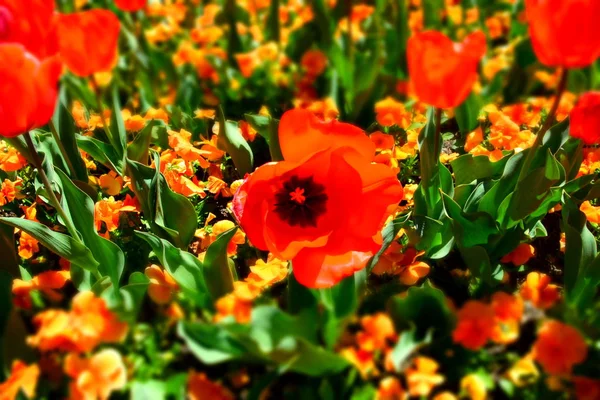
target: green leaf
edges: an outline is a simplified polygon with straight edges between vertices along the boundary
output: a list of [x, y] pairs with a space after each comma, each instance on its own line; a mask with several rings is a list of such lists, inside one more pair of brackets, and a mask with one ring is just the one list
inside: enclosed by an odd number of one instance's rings
[[453, 220], [453, 228], [458, 245], [462, 247], [471, 247], [481, 245], [485, 245], [490, 241], [490, 237], [500, 233], [495, 220], [489, 214], [482, 212], [464, 213], [458, 204], [446, 194], [442, 193], [444, 209], [449, 218]]
[[350, 366], [347, 360], [314, 344], [316, 329], [315, 321], [308, 321], [303, 318], [289, 315], [274, 306], [258, 306], [253, 310], [251, 322], [246, 325], [235, 323], [212, 324], [181, 322], [178, 326], [178, 334], [184, 341], [192, 353], [203, 363], [212, 365], [230, 361], [240, 361], [254, 364], [273, 365], [284, 370], [314, 377], [338, 373]]
[[60, 169], [54, 170], [59, 178], [59, 182], [62, 188], [62, 194], [61, 204], [66, 213], [72, 220], [75, 227], [80, 234], [85, 245], [89, 248], [98, 264], [98, 270], [102, 276], [109, 276], [113, 287], [113, 292], [116, 298], [120, 298], [119, 290], [119, 281], [125, 265], [125, 258], [122, 250], [114, 243], [98, 235], [95, 226], [94, 214], [95, 215], [94, 203], [90, 197], [77, 187], [73, 183]]
[[136, 235], [141, 238], [149, 244], [160, 263], [173, 277], [189, 299], [193, 301], [198, 305], [204, 307], [212, 306], [212, 302], [209, 297], [209, 293], [204, 279], [203, 264], [193, 254], [177, 248], [167, 241], [149, 233], [141, 232], [136, 232]]
[[133, 323], [137, 321], [137, 317], [140, 311], [150, 280], [144, 273], [138, 272], [133, 272], [129, 277], [129, 281], [127, 285], [123, 286], [120, 290], [123, 301], [119, 308], [117, 310], [121, 319]]
[[272, 0], [270, 3], [269, 12], [266, 23], [265, 36], [267, 40], [273, 41], [279, 43], [280, 41], [280, 16], [279, 12], [280, 4], [279, 0]]
[[439, 28], [441, 23], [442, 13], [445, 9], [444, 0], [423, 0], [423, 10], [424, 24], [426, 28], [430, 29], [434, 29]]
[[[118, 157], [123, 160], [126, 156], [127, 140], [127, 133], [121, 111], [121, 106], [119, 98], [118, 86], [115, 84], [112, 91], [112, 108], [109, 135], [109, 140], [113, 147]], [[117, 171], [122, 174], [124, 171]], [[124, 162], [120, 164], [124, 166]]]
[[478, 118], [480, 110], [482, 106], [481, 100], [477, 94], [471, 93], [467, 99], [460, 105], [454, 109], [456, 121], [457, 121], [461, 133], [468, 133], [474, 130], [478, 125]]
[[[140, 203], [143, 213], [150, 225], [152, 231], [160, 237], [168, 240], [179, 248], [186, 249], [191, 240], [197, 227], [197, 215], [193, 205], [186, 197], [174, 192], [169, 188], [165, 178], [160, 172], [160, 157], [154, 152], [154, 169], [133, 160], [127, 160], [127, 175], [131, 178], [132, 189]], [[174, 212], [168, 210], [178, 210]]]
[[249, 125], [254, 129], [267, 141], [272, 161], [283, 161], [283, 156], [280, 147], [278, 130], [279, 120], [274, 119], [269, 116], [265, 116], [252, 114], [245, 114], [245, 118]]
[[393, 220], [386, 224], [382, 231], [383, 242], [381, 247], [379, 251], [373, 256], [367, 265], [367, 271], [370, 272], [378, 262], [381, 256], [389, 247], [395, 239], [398, 233], [404, 226], [408, 222], [410, 217], [410, 213], [399, 216]]
[[131, 144], [127, 148], [127, 158], [145, 165], [148, 163], [149, 153], [149, 147], [153, 137], [157, 137], [161, 135], [158, 131], [162, 130], [166, 132], [166, 124], [161, 120], [151, 120], [137, 135]]
[[13, 277], [6, 271], [0, 269], [0, 380], [4, 381], [6, 377], [4, 373], [6, 365], [5, 364], [3, 347], [5, 335], [12, 308], [12, 283]]
[[95, 161], [99, 162], [105, 166], [118, 173], [121, 174], [123, 170], [123, 161], [121, 158], [116, 152], [113, 146], [97, 139], [87, 136], [77, 135], [77, 144], [79, 148], [89, 154]]
[[388, 309], [398, 331], [403, 331], [409, 329], [415, 328], [415, 338], [419, 339], [426, 338], [430, 330], [434, 339], [448, 335], [453, 328], [455, 316], [451, 310], [444, 294], [441, 290], [425, 286], [423, 287], [410, 287], [406, 293], [406, 296], [400, 297], [392, 297], [389, 302]]
[[235, 166], [241, 176], [252, 172], [254, 159], [253, 158], [253, 154], [250, 147], [242, 135], [241, 131], [236, 123], [232, 121], [226, 121], [224, 115], [223, 111], [220, 106], [217, 110], [217, 117], [219, 124], [218, 147], [222, 150], [226, 151], [232, 158]]
[[472, 247], [459, 247], [460, 252], [462, 257], [473, 276], [482, 280], [489, 289], [492, 285], [492, 267], [489, 256], [484, 247], [480, 246], [474, 246]]
[[430, 343], [432, 338], [431, 331], [422, 339], [417, 339], [415, 328], [407, 331], [402, 332], [398, 341], [392, 350], [391, 357], [395, 370], [398, 372], [404, 371], [403, 366], [411, 355], [420, 348]]
[[215, 241], [208, 248], [203, 263], [204, 267], [203, 272], [206, 283], [213, 300], [214, 301], [227, 294], [233, 292], [233, 278], [228, 260], [227, 249], [229, 243], [239, 228], [235, 227], [219, 235]]
[[58, 232], [53, 231], [41, 223], [14, 217], [1, 217], [0, 222], [1, 223], [20, 229], [30, 235], [41, 243], [45, 247], [54, 253], [80, 267], [90, 271], [95, 271], [98, 267], [98, 263], [94, 258], [90, 250], [83, 244], [69, 236]]
[[68, 108], [68, 100], [66, 91], [66, 87], [61, 87], [59, 96], [59, 100], [56, 108], [52, 122], [57, 131], [61, 144], [64, 149], [66, 154], [61, 154], [62, 159], [66, 156], [65, 164], [69, 165], [69, 172], [74, 171], [75, 175], [71, 179], [87, 182], [88, 178], [87, 169], [78, 149], [75, 130], [75, 124], [72, 116]]
[[587, 227], [587, 219], [585, 215], [566, 193], [563, 196], [563, 205], [562, 210], [563, 228], [566, 238], [564, 278], [564, 284], [567, 301], [572, 302], [577, 298], [581, 289], [581, 283], [590, 278], [586, 273], [592, 264], [596, 271], [598, 262], [594, 261], [597, 255], [597, 246], [594, 236]]
[[16, 248], [14, 234], [14, 229], [10, 226], [4, 224], [0, 224], [0, 262], [1, 268], [11, 274], [14, 278], [18, 278], [21, 276], [19, 270], [19, 260]]
[[465, 154], [450, 162], [453, 170], [457, 186], [470, 183], [477, 180], [490, 179], [498, 179], [501, 175], [510, 157], [507, 156], [496, 162], [491, 162], [488, 156], [475, 156], [471, 154]]

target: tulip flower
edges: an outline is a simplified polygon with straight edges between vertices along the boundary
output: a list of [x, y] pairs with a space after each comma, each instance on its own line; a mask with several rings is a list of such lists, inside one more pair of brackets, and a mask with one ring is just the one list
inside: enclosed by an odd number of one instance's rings
[[591, 145], [592, 144], [600, 143], [600, 91], [591, 91], [582, 95], [576, 105], [572, 110], [570, 114], [570, 136], [577, 138], [582, 139], [584, 143]]
[[147, 0], [115, 0], [115, 3], [118, 8], [124, 11], [137, 11], [145, 7], [147, 3]]
[[373, 143], [359, 128], [335, 121], [325, 123], [306, 110], [292, 110], [283, 115], [279, 128], [280, 145], [285, 161], [267, 164], [257, 169], [240, 187], [233, 200], [234, 212], [253, 245], [264, 250], [269, 250], [280, 260], [292, 259], [294, 275], [300, 283], [309, 287], [329, 287], [364, 267], [369, 259], [381, 246], [380, 230], [403, 196], [403, 190], [394, 172], [386, 166], [372, 163], [375, 151]]
[[27, 50], [38, 58], [42, 59], [56, 54], [58, 50], [58, 44], [54, 20], [55, 14], [55, 4], [54, 0], [0, 0], [0, 44], [7, 43], [18, 43], [23, 45]]
[[60, 52], [63, 59], [70, 71], [79, 76], [86, 77], [98, 72], [104, 72], [113, 68], [117, 60], [118, 52], [118, 41], [120, 29], [120, 23], [117, 17], [111, 11], [100, 9], [95, 9], [89, 11], [60, 15], [57, 26]]
[[529, 25], [529, 30], [534, 51], [541, 62], [548, 66], [572, 68], [579, 68], [589, 66], [600, 56], [600, 25], [597, 20], [600, 15], [600, 3], [596, 0], [525, 0], [525, 9]]
[[410, 78], [415, 92], [420, 101], [438, 108], [451, 108], [459, 105], [466, 100], [478, 76], [478, 65], [486, 50], [486, 41], [485, 36], [480, 30], [467, 36], [462, 43], [455, 43], [441, 32], [435, 31], [426, 31], [413, 36], [408, 40], [407, 55]]
[[14, 137], [43, 126], [47, 124], [53, 115], [58, 95], [58, 84], [61, 71], [61, 64], [59, 59], [55, 56], [40, 61], [20, 44], [0, 44], [0, 106], [0, 136], [9, 137]]

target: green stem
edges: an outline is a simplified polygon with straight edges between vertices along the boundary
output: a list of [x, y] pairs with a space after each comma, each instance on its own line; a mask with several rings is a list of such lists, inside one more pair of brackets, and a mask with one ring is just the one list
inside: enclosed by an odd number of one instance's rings
[[353, 31], [351, 21], [353, 2], [352, 0], [345, 0], [348, 8], [347, 21], [347, 56], [349, 61], [353, 66]]
[[564, 68], [562, 72], [557, 88], [554, 102], [548, 114], [544, 123], [537, 133], [536, 138], [533, 144], [529, 149], [522, 168], [520, 172], [518, 182], [521, 182], [525, 177], [533, 161], [536, 152], [543, 142], [543, 139], [546, 133], [555, 121], [555, 117], [563, 94], [566, 88], [568, 77], [568, 69]]
[[113, 137], [108, 124], [104, 115], [104, 108], [103, 104], [102, 99], [101, 89], [96, 80], [93, 74], [90, 77], [90, 81], [92, 84], [98, 105], [98, 110], [103, 126], [105, 132], [108, 137], [110, 143], [114, 145]]
[[51, 204], [56, 210], [62, 219], [68, 231], [74, 239], [81, 243], [81, 238], [70, 217], [66, 214], [54, 192], [53, 188], [43, 168], [42, 162], [33, 142], [30, 133], [28, 132], [23, 135], [33, 159], [33, 163], [37, 170], [40, 178], [46, 190], [46, 194]]
[[52, 120], [50, 120], [49, 124], [52, 135], [68, 167], [71, 174], [71, 177], [76, 178], [76, 171], [72, 163], [70, 158], [67, 153], [61, 140], [57, 130]]
[[442, 108], [436, 108], [434, 117], [435, 119], [435, 126], [434, 149], [434, 154], [436, 158], [436, 163], [438, 165], [441, 151], [440, 147], [441, 137], [440, 139], [441, 133], [441, 126]]

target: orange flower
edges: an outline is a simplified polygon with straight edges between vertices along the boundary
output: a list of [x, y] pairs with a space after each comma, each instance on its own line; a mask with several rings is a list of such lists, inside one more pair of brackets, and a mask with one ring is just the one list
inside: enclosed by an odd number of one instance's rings
[[127, 372], [120, 353], [113, 349], [103, 349], [89, 358], [82, 358], [76, 354], [69, 354], [65, 359], [64, 369], [66, 374], [74, 380], [70, 385], [70, 399], [75, 400], [89, 400], [93, 399], [102, 400], [107, 400], [111, 395], [115, 391], [123, 389], [127, 383]]
[[205, 374], [193, 371], [190, 371], [188, 375], [187, 390], [187, 395], [190, 400], [234, 400], [234, 395], [229, 390], [220, 384], [210, 380]]
[[492, 297], [492, 301], [491, 305], [495, 314], [495, 319], [496, 323], [494, 329], [492, 340], [497, 343], [502, 343], [504, 344], [511, 343], [518, 339], [520, 322], [523, 314], [524, 306], [521, 298], [504, 292], [496, 292]]
[[235, 59], [239, 67], [241, 74], [246, 78], [250, 78], [257, 67], [261, 64], [261, 60], [259, 59], [257, 51], [251, 51], [251, 52], [240, 54], [235, 54]]
[[572, 137], [582, 139], [585, 144], [596, 144], [600, 142], [600, 91], [591, 91], [582, 95], [576, 105], [571, 111], [570, 116], [570, 128], [569, 133]]
[[39, 242], [29, 234], [23, 231], [20, 236], [19, 240], [19, 244], [18, 251], [19, 256], [25, 259], [29, 259], [33, 257], [33, 255], [39, 251]]
[[110, 11], [102, 9], [95, 9], [71, 14], [59, 14], [58, 21], [58, 28], [60, 52], [63, 59], [70, 71], [79, 76], [86, 77], [98, 72], [104, 72], [112, 69], [117, 60], [118, 52], [118, 41], [120, 29], [120, 23], [115, 14]]
[[328, 61], [325, 54], [319, 50], [309, 50], [304, 53], [301, 59], [301, 64], [304, 69], [309, 76], [315, 78], [322, 74], [325, 70]]
[[453, 341], [471, 350], [477, 350], [484, 346], [493, 335], [494, 331], [495, 319], [494, 310], [486, 304], [475, 300], [470, 300], [466, 302], [458, 313], [458, 322], [453, 334]]
[[376, 275], [389, 274], [398, 275], [401, 282], [405, 285], [411, 286], [417, 283], [423, 277], [427, 276], [430, 270], [430, 266], [424, 262], [415, 260], [425, 252], [418, 253], [416, 249], [411, 247], [407, 249], [403, 254], [401, 251], [401, 247], [397, 242], [393, 242], [392, 244], [380, 258], [373, 270]]
[[27, 161], [14, 147], [7, 145], [4, 141], [0, 141], [0, 168], [2, 171], [9, 172], [17, 171], [27, 165]]
[[58, 82], [61, 72], [61, 64], [57, 56], [40, 60], [26, 50], [22, 45], [10, 43], [0, 44], [0, 81], [3, 82], [0, 88], [0, 136], [9, 137], [14, 137], [47, 124], [53, 114], [57, 99], [58, 92]]
[[0, 0], [0, 43], [6, 43], [21, 44], [31, 53], [36, 57], [42, 59], [56, 54], [58, 50], [56, 30], [54, 21], [55, 9], [55, 0]]
[[142, 9], [146, 6], [147, 2], [147, 0], [115, 0], [115, 3], [118, 8], [124, 11], [136, 11]]
[[439, 108], [451, 108], [460, 105], [468, 96], [477, 78], [477, 67], [486, 50], [486, 37], [480, 30], [467, 36], [462, 43], [455, 43], [442, 33], [435, 31], [427, 31], [412, 36], [408, 41], [407, 53], [410, 78], [416, 94], [419, 100]]
[[[585, 214], [588, 221], [592, 223], [599, 224], [600, 224], [600, 207], [596, 207], [591, 205], [590, 201], [585, 201], [581, 204], [580, 208], [580, 212], [581, 211]], [[0, 198], [1, 200], [1, 196], [0, 194]], [[0, 203], [1, 205], [1, 201], [0, 199]]]
[[404, 105], [393, 98], [389, 96], [384, 99], [379, 101], [375, 105], [375, 110], [377, 122], [383, 126], [389, 126], [396, 125], [406, 130], [410, 126], [412, 117], [411, 112], [407, 111]]
[[251, 272], [245, 280], [247, 282], [260, 289], [265, 289], [270, 286], [285, 279], [288, 274], [288, 262], [280, 260], [270, 254], [266, 262], [261, 259], [257, 260], [254, 266], [249, 267]]
[[470, 400], [487, 400], [487, 388], [485, 383], [479, 375], [475, 374], [469, 374], [461, 379], [460, 384], [461, 390], [467, 393]]
[[393, 322], [389, 316], [383, 313], [379, 313], [372, 315], [368, 315], [361, 318], [361, 325], [364, 330], [357, 334], [357, 343], [361, 350], [372, 352], [376, 350], [384, 350], [388, 345], [388, 340], [392, 343], [396, 341], [398, 336], [397, 336]]
[[162, 269], [156, 265], [151, 265], [145, 269], [145, 274], [150, 280], [148, 288], [148, 295], [156, 304], [166, 304], [170, 303], [175, 295], [178, 291], [179, 287], [172, 276], [167, 271]]
[[252, 301], [241, 298], [232, 293], [219, 298], [215, 303], [216, 313], [214, 317], [216, 323], [229, 316], [233, 316], [238, 323], [246, 323], [250, 321], [252, 308]]
[[215, 195], [215, 198], [218, 198], [219, 196], [226, 197], [230, 197], [233, 195], [227, 184], [222, 180], [218, 178], [213, 176], [209, 176], [208, 179], [207, 188], [209, 192]]
[[70, 271], [46, 271], [39, 274], [29, 281], [24, 281], [20, 279], [14, 279], [12, 286], [12, 292], [15, 297], [16, 295], [15, 303], [21, 307], [29, 309], [31, 306], [30, 293], [34, 290], [39, 290], [52, 301], [60, 301], [63, 296], [55, 290], [62, 288], [70, 278]]
[[36, 334], [27, 338], [27, 343], [43, 352], [58, 350], [64, 351], [87, 352], [93, 349], [100, 343], [113, 343], [122, 341], [126, 336], [128, 329], [128, 325], [118, 320], [117, 316], [108, 309], [104, 300], [95, 296], [92, 292], [86, 291], [77, 294], [72, 301], [72, 308], [70, 312], [54, 309], [44, 311], [35, 316], [33, 320], [38, 329]]
[[23, 392], [28, 398], [35, 398], [37, 383], [40, 372], [38, 365], [34, 364], [28, 366], [23, 362], [19, 360], [15, 360], [12, 365], [12, 368], [9, 376], [6, 381], [0, 384], [0, 400], [13, 400], [17, 398], [19, 392]]
[[181, 128], [180, 132], [172, 131], [168, 131], [169, 137], [169, 146], [176, 152], [179, 157], [188, 162], [197, 161], [202, 168], [208, 168], [209, 166], [207, 159], [211, 153], [209, 150], [199, 149], [195, 147], [191, 142], [191, 133]]
[[134, 212], [139, 210], [133, 205], [128, 205], [121, 201], [116, 201], [112, 196], [107, 199], [103, 199], [95, 204], [95, 220], [96, 228], [99, 232], [102, 228], [102, 221], [106, 224], [107, 231], [112, 232], [118, 228], [120, 212]]
[[406, 394], [404, 389], [401, 383], [398, 378], [391, 376], [385, 378], [380, 381], [376, 397], [375, 400], [402, 400], [406, 398]]
[[393, 172], [385, 166], [371, 163], [375, 152], [371, 141], [361, 130], [351, 125], [337, 122], [324, 123], [305, 110], [296, 110], [284, 113], [279, 126], [280, 145], [285, 161], [266, 164], [259, 168], [247, 179], [234, 196], [233, 211], [252, 244], [260, 249], [269, 250], [279, 259], [293, 259], [294, 273], [299, 282], [310, 287], [329, 287], [364, 267], [371, 256], [380, 246], [380, 230], [388, 217], [395, 209], [403, 194], [401, 186]]
[[340, 350], [339, 354], [351, 363], [359, 372], [363, 378], [363, 379], [367, 379], [369, 377], [378, 375], [379, 372], [376, 365], [373, 353], [371, 352], [358, 349], [358, 350], [353, 347], [347, 347]]
[[99, 185], [104, 192], [110, 196], [114, 196], [118, 195], [121, 191], [123, 187], [123, 179], [119, 176], [114, 171], [110, 171], [108, 174], [104, 174], [100, 176], [99, 181]]
[[520, 293], [523, 299], [531, 301], [536, 307], [543, 309], [547, 309], [553, 306], [556, 301], [560, 298], [559, 290], [558, 286], [551, 284], [551, 280], [549, 276], [545, 274], [536, 272], [532, 272], [527, 275], [526, 281], [523, 284], [520, 290]]
[[544, 369], [547, 373], [556, 375], [567, 374], [571, 373], [573, 366], [584, 361], [587, 356], [587, 346], [583, 337], [579, 331], [571, 326], [554, 320], [550, 320], [545, 322], [538, 331], [538, 337], [532, 348], [534, 358]]
[[480, 126], [473, 131], [468, 134], [465, 142], [464, 149], [467, 152], [469, 152], [482, 143], [484, 138], [482, 130]]
[[600, 55], [600, 26], [597, 22], [597, 17], [600, 13], [600, 2], [593, 0], [525, 0], [525, 9], [529, 25], [529, 31], [533, 48], [539, 60], [547, 66], [559, 66], [571, 68], [581, 68], [591, 65]]
[[377, 151], [390, 150], [394, 149], [395, 141], [393, 135], [386, 134], [378, 131], [370, 134], [369, 137], [375, 146]]
[[409, 394], [412, 396], [428, 396], [433, 389], [444, 382], [445, 378], [440, 374], [436, 373], [439, 367], [437, 362], [430, 358], [421, 356], [415, 358], [413, 366], [407, 369], [405, 373]]
[[10, 181], [9, 179], [5, 179], [0, 188], [0, 206], [3, 206], [10, 202], [14, 201], [20, 188], [22, 184], [22, 180], [18, 179], [15, 181]]
[[527, 243], [521, 243], [510, 253], [501, 258], [501, 262], [507, 263], [511, 263], [516, 266], [522, 265], [526, 263], [534, 256], [535, 252], [534, 247]]

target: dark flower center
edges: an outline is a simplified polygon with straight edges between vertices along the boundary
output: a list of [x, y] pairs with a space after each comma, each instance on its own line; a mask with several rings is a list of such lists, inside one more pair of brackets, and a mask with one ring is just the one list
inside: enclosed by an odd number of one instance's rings
[[326, 212], [326, 205], [328, 198], [323, 185], [316, 183], [312, 177], [304, 178], [294, 176], [284, 182], [275, 195], [275, 210], [281, 219], [285, 221], [291, 226], [299, 226], [304, 228], [309, 226], [316, 227], [318, 217]]
[[0, 43], [9, 36], [9, 32], [11, 23], [13, 19], [13, 16], [9, 9], [3, 6], [0, 6]]

